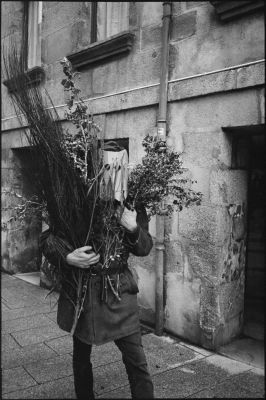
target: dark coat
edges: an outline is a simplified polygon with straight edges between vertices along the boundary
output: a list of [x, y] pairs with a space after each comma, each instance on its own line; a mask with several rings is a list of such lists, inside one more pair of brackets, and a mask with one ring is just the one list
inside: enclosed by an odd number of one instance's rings
[[[137, 298], [138, 288], [134, 278], [127, 264], [129, 253], [139, 256], [144, 256], [148, 255], [152, 247], [152, 239], [148, 231], [148, 220], [145, 209], [143, 209], [137, 213], [137, 220], [138, 228], [134, 233], [126, 232], [124, 240], [124, 244], [126, 255], [126, 262], [119, 277], [120, 302], [115, 296], [109, 288], [107, 294], [107, 302], [101, 300], [101, 276], [93, 275], [89, 279], [82, 311], [77, 324], [74, 334], [82, 341], [88, 344], [102, 344], [134, 333], [139, 330], [139, 316]], [[48, 230], [42, 233], [40, 240], [40, 246], [44, 255], [51, 264], [56, 265], [60, 263], [65, 270], [70, 272], [70, 268], [75, 268], [68, 265], [65, 260], [68, 253], [72, 251], [70, 247], [65, 240], [54, 235]], [[67, 282], [63, 280], [58, 303], [57, 322], [60, 328], [70, 333], [72, 327], [74, 316], [74, 306], [68, 297], [70, 296], [75, 303], [76, 292]], [[60, 240], [62, 251], [58, 253], [54, 244], [56, 240]], [[110, 273], [110, 278], [118, 278], [116, 273], [114, 277]]]

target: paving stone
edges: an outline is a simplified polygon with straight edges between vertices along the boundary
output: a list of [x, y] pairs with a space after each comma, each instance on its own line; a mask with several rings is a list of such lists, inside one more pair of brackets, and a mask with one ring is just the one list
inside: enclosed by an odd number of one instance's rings
[[4, 312], [6, 312], [10, 311], [7, 305], [2, 302], [1, 306], [2, 316]]
[[49, 316], [49, 312], [51, 311], [50, 306], [45, 304], [46, 305], [40, 304], [36, 304], [35, 306], [31, 307], [24, 308], [18, 309], [12, 309], [14, 310], [7, 309], [2, 311], [2, 321], [12, 320], [15, 319], [25, 317], [30, 315], [34, 315], [42, 313], [48, 313], [45, 315]]
[[[255, 393], [239, 385], [235, 385], [235, 379], [229, 379], [215, 386], [211, 391], [213, 398], [227, 398], [225, 399], [232, 398], [241, 398], [239, 399], [246, 398], [254, 398]], [[263, 399], [263, 394], [261, 396]]]
[[160, 362], [169, 367], [177, 366], [187, 361], [199, 358], [199, 354], [194, 351], [193, 350], [183, 346], [181, 346], [175, 341], [173, 339], [162, 336], [163, 337], [158, 337], [153, 334], [149, 334], [142, 337], [142, 341], [145, 351], [146, 355], [150, 354], [152, 356], [156, 357]]
[[122, 398], [120, 399], [125, 399], [129, 398], [130, 399], [132, 398], [130, 389], [129, 385], [125, 385], [127, 386], [124, 386], [112, 391], [108, 391], [107, 393], [99, 394], [101, 395], [96, 395], [96, 398], [100, 398], [113, 399], [111, 398], [117, 399]]
[[48, 340], [45, 342], [47, 346], [48, 346], [52, 349], [58, 354], [60, 355], [70, 353], [73, 351], [73, 340], [71, 335], [68, 335], [61, 337], [49, 340]]
[[50, 319], [55, 322], [57, 322], [57, 311], [55, 311], [46, 313], [44, 314]]
[[124, 385], [128, 383], [128, 380], [124, 365], [121, 361], [118, 361], [113, 363], [101, 366], [94, 368], [95, 388], [96, 393], [98, 394], [112, 390]]
[[265, 364], [264, 363], [264, 342], [245, 337], [234, 341], [226, 345], [219, 348], [219, 354], [226, 356], [231, 358], [259, 368], [263, 368]]
[[19, 349], [21, 348], [17, 342], [15, 340], [10, 334], [2, 334], [1, 339], [1, 348], [2, 352], [10, 350], [15, 348]]
[[3, 394], [2, 397], [4, 399], [59, 399], [74, 399], [76, 398], [74, 390], [73, 376], [71, 376], [66, 378], [60, 379], [50, 382], [39, 385], [23, 390], [16, 391], [8, 394]]
[[53, 321], [41, 314], [39, 315], [33, 315], [21, 318], [18, 318], [13, 320], [3, 321], [2, 324], [2, 332], [5, 333], [9, 333], [27, 330], [27, 329], [31, 329], [36, 327], [47, 326], [53, 325], [55, 323]]
[[42, 300], [40, 300], [36, 299], [38, 298], [26, 296], [28, 297], [20, 298], [19, 300], [14, 298], [13, 299], [8, 301], [8, 307], [11, 309], [17, 309], [25, 307], [30, 307], [35, 305], [42, 304]]
[[44, 360], [28, 364], [25, 367], [26, 371], [39, 383], [44, 383], [44, 382], [53, 380], [72, 375], [72, 357], [68, 354], [66, 355], [58, 356]]
[[[214, 359], [210, 362], [209, 359], [217, 356], [211, 356], [198, 361], [194, 361], [188, 364], [170, 370], [162, 373], [155, 376], [154, 381], [155, 393], [156, 397], [161, 397], [178, 398], [191, 395], [205, 389], [209, 389], [213, 386], [214, 382], [218, 383], [229, 378], [236, 373], [244, 372], [249, 367], [244, 364], [241, 366], [236, 366], [234, 360], [226, 359], [225, 363], [220, 360]], [[233, 366], [230, 366], [230, 362], [232, 362]]]
[[235, 377], [233, 381], [235, 385], [248, 391], [250, 391], [253, 393], [259, 393], [264, 394], [265, 392], [265, 381], [264, 370], [263, 370], [259, 373], [258, 374], [257, 369], [252, 369], [248, 371], [240, 374]]
[[223, 370], [228, 374], [238, 374], [245, 371], [252, 369], [249, 365], [221, 356], [217, 354], [216, 354], [206, 358], [205, 357], [206, 363], [210, 364], [208, 368], [211, 368], [211, 364], [213, 367], [217, 367]]
[[37, 384], [33, 378], [21, 367], [17, 367], [17, 368], [5, 370], [2, 371], [2, 394], [25, 388], [36, 385]]
[[187, 343], [181, 341], [178, 343], [180, 346], [184, 346], [192, 350], [205, 356], [209, 356], [215, 354], [215, 353], [209, 350], [203, 349], [205, 348], [200, 347]]
[[35, 328], [21, 332], [16, 332], [12, 333], [12, 335], [15, 339], [21, 346], [25, 346], [43, 342], [54, 338], [65, 336], [67, 333], [62, 330], [55, 324], [52, 325]]
[[43, 343], [22, 347], [2, 348], [1, 360], [2, 368], [7, 369], [16, 367], [22, 365], [24, 366], [35, 361], [51, 358], [57, 356], [57, 353]]

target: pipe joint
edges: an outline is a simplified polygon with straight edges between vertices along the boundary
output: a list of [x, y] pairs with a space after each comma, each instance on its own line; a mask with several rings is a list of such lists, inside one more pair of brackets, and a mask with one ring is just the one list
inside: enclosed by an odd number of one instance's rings
[[165, 245], [161, 243], [156, 243], [155, 248], [157, 250], [161, 251], [165, 251]]

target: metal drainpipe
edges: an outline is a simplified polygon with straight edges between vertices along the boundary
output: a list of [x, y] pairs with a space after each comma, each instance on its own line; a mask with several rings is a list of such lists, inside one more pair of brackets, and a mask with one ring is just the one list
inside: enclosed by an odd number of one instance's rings
[[[166, 142], [166, 124], [167, 106], [168, 84], [168, 69], [169, 47], [169, 30], [171, 15], [171, 2], [163, 2], [163, 15], [162, 38], [161, 67], [160, 79], [159, 106], [157, 125], [157, 137]], [[156, 215], [156, 243], [155, 247], [156, 251], [156, 271], [155, 294], [155, 334], [159, 336], [163, 335], [164, 321], [164, 254], [165, 250], [164, 239], [164, 215]], [[161, 206], [163, 212], [164, 207], [163, 203]]]

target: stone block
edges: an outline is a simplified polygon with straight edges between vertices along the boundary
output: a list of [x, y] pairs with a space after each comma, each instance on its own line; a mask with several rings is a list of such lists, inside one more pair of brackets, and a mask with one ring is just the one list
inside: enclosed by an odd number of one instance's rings
[[172, 134], [178, 135], [182, 134], [184, 150], [182, 155], [183, 165], [184, 169], [188, 166], [189, 170], [194, 167], [196, 172], [197, 167], [208, 168], [215, 165], [223, 169], [231, 167], [231, 144], [229, 139], [219, 128], [211, 130], [207, 128], [195, 128], [187, 130], [184, 126], [182, 129], [183, 120], [182, 122], [183, 116], [179, 115], [174, 115], [174, 107], [171, 122], [171, 126], [179, 126], [175, 124], [180, 123], [179, 128], [175, 128], [177, 132], [172, 132]]
[[190, 128], [198, 126], [204, 127], [208, 125], [209, 127], [224, 127], [248, 125], [259, 124], [259, 114], [256, 89], [247, 89], [244, 95], [242, 91], [236, 91], [231, 93], [221, 94], [216, 94], [211, 97], [201, 98], [198, 102], [195, 98], [194, 106], [197, 102], [198, 107], [194, 108], [190, 101], [190, 112], [186, 114], [185, 119], [187, 124]]
[[116, 113], [108, 113], [106, 116], [105, 130], [104, 135], [106, 139], [125, 138], [129, 138], [129, 162], [134, 164], [140, 162], [142, 157], [144, 154], [144, 150], [142, 146], [142, 141], [145, 136], [153, 129], [156, 123], [156, 114], [155, 110], [150, 108], [145, 109], [133, 110]]
[[151, 26], [143, 28], [141, 31], [141, 50], [144, 50], [150, 47], [159, 47], [161, 44], [162, 28], [163, 27], [159, 26], [154, 25], [156, 26]]
[[5, 149], [25, 147], [28, 145], [28, 142], [25, 135], [22, 131], [23, 130], [18, 130], [16, 131], [12, 131], [5, 133], [3, 131], [2, 136], [2, 150]]
[[262, 89], [261, 90], [259, 94], [260, 110], [260, 115], [261, 123], [265, 123], [265, 90], [264, 88]]
[[[6, 10], [5, 15], [2, 15], [1, 22], [1, 38], [7, 37], [8, 36], [17, 32], [21, 32], [22, 28], [23, 16], [23, 7], [17, 8], [19, 7], [11, 9]], [[6, 9], [2, 6], [2, 10]]]
[[200, 335], [199, 315], [200, 282], [196, 277], [191, 283], [185, 278], [181, 277], [174, 273], [168, 273], [166, 279], [167, 294], [165, 310], [165, 328], [179, 337], [184, 337], [193, 343], [197, 343]]
[[183, 275], [184, 271], [184, 257], [182, 249], [180, 242], [174, 241], [168, 241], [170, 242], [165, 242], [165, 259], [166, 271], [169, 272], [174, 272], [180, 275]]
[[4, 369], [8, 369], [20, 366], [24, 366], [30, 363], [35, 362], [39, 362], [39, 361], [51, 358], [56, 357], [57, 353], [42, 343], [33, 345], [23, 347], [25, 348], [18, 347], [6, 348], [2, 348], [2, 365]]
[[181, 14], [183, 6], [184, 6], [184, 2], [173, 2], [172, 5], [172, 13], [173, 15], [177, 15]]
[[255, 86], [261, 84], [259, 85], [263, 85], [265, 81], [265, 64], [266, 63], [262, 62], [260, 63], [251, 65], [246, 67], [238, 68], [236, 71], [236, 84], [238, 89]]
[[247, 171], [243, 170], [221, 170], [219, 169], [211, 171], [210, 180], [210, 200], [212, 204], [222, 205], [225, 204], [241, 204], [247, 201], [247, 192], [248, 176]]
[[163, 7], [161, 2], [143, 2], [142, 4], [141, 17], [141, 26], [145, 26], [153, 24], [160, 24], [162, 20], [163, 12]]
[[63, 355], [32, 363], [29, 363], [26, 365], [24, 367], [29, 374], [39, 383], [44, 383], [44, 382], [53, 380], [72, 375], [72, 356], [68, 355]]
[[2, 394], [15, 391], [21, 389], [27, 388], [31, 386], [37, 385], [36, 381], [21, 367], [17, 367], [17, 368], [5, 370], [2, 371]]
[[199, 8], [197, 7], [202, 6], [206, 4], [206, 2], [204, 1], [187, 1], [189, 2], [185, 2], [186, 6], [186, 7], [188, 10], [194, 8]]
[[129, 7], [129, 29], [132, 30], [135, 28], [139, 28], [138, 27], [140, 23], [140, 3], [138, 2], [130, 2]]
[[[193, 78], [186, 79], [175, 82], [174, 81], [170, 87], [169, 94], [169, 100], [176, 100], [207, 95], [214, 93], [223, 92], [236, 89], [236, 70], [230, 70], [214, 73], [209, 75], [205, 75]], [[175, 73], [175, 65], [172, 69], [172, 77]], [[177, 47], [172, 45], [172, 54], [175, 48]]]
[[211, 207], [208, 205], [203, 205], [199, 206], [192, 206], [189, 208], [185, 208], [180, 212], [179, 221], [179, 233], [184, 237], [203, 244], [203, 243], [221, 245], [225, 242], [229, 234], [230, 225], [228, 225], [230, 219], [226, 208], [218, 207]]
[[54, 63], [59, 61], [68, 54], [72, 52], [72, 39], [71, 34], [72, 34], [70, 26], [66, 26], [44, 37], [42, 43], [42, 57], [43, 61], [47, 64]]
[[133, 273], [139, 289], [139, 293], [138, 296], [139, 300], [139, 304], [146, 309], [155, 310], [155, 274], [151, 265], [155, 264], [150, 262], [151, 258], [148, 260], [145, 260], [148, 257], [143, 258], [146, 262], [144, 265], [139, 261], [135, 262], [136, 257], [134, 260], [131, 259], [129, 264], [132, 268]]
[[187, 169], [187, 173], [189, 177], [193, 182], [190, 187], [195, 191], [197, 192], [201, 192], [203, 195], [202, 201], [201, 205], [207, 202], [209, 202], [210, 192], [210, 178], [211, 170], [208, 168], [204, 168], [197, 166], [199, 165], [194, 165], [190, 162], [183, 163], [183, 167]]
[[54, 324], [54, 325], [45, 326], [31, 329], [32, 330], [25, 330], [21, 332], [16, 332], [11, 334], [14, 338], [22, 347], [25, 346], [31, 345], [43, 342], [50, 339], [66, 336], [67, 334], [66, 332], [62, 330]]
[[176, 41], [176, 40], [180, 40], [188, 38], [192, 36], [196, 33], [197, 13], [196, 11], [192, 11], [176, 16], [175, 14], [172, 19], [172, 20], [170, 36], [170, 39]]
[[53, 2], [56, 4], [46, 7], [44, 7], [43, 10], [42, 31], [44, 36], [51, 34], [60, 29], [64, 27], [72, 25], [74, 21], [81, 20], [86, 20], [90, 21], [91, 16], [90, 9], [90, 4], [83, 2], [76, 2], [72, 4], [69, 2]]
[[[117, 70], [116, 72], [117, 76], [116, 80], [118, 90], [124, 90], [128, 88], [134, 88], [144, 86], [155, 83], [159, 83], [160, 71], [161, 54], [160, 43], [157, 47], [147, 48], [140, 52], [133, 53], [129, 53], [127, 57], [125, 57], [117, 62]], [[131, 93], [136, 96], [135, 92]], [[143, 96], [142, 101], [145, 99]]]
[[237, 316], [244, 311], [244, 285], [243, 278], [238, 280], [221, 284], [219, 288], [219, 305], [223, 321], [228, 321], [235, 316]]
[[221, 270], [223, 269], [223, 265], [222, 252], [223, 248], [209, 243], [200, 244], [195, 241], [188, 241], [184, 243], [185, 249], [186, 254], [188, 258], [188, 262], [192, 269], [195, 276], [203, 281], [208, 283], [211, 285], [215, 284], [221, 276]]
[[[118, 81], [120, 77], [117, 73], [117, 63], [113, 62], [107, 62], [102, 65], [100, 65], [93, 69], [92, 76], [92, 86], [93, 96], [96, 97], [96, 96], [114, 92], [116, 92], [117, 86]], [[81, 91], [84, 92], [84, 90]]]

